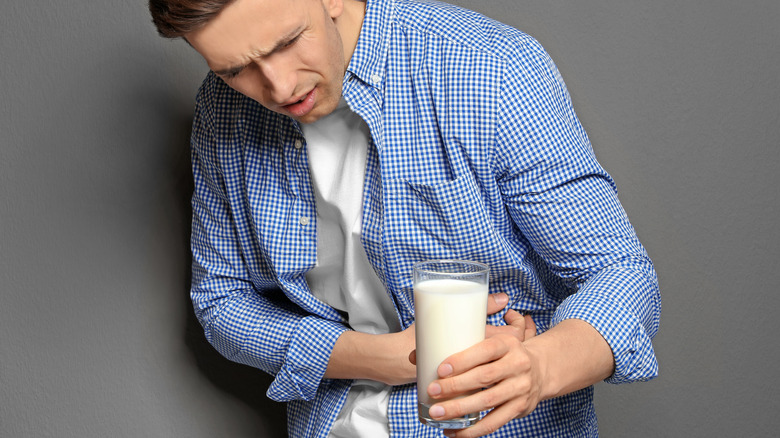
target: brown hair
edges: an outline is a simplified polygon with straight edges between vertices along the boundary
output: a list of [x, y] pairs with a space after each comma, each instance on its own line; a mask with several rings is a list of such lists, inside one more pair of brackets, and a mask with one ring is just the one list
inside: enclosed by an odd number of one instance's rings
[[234, 0], [149, 0], [149, 9], [151, 13], [153, 22], [161, 36], [168, 38], [182, 37], [188, 33], [196, 30], [204, 25]]

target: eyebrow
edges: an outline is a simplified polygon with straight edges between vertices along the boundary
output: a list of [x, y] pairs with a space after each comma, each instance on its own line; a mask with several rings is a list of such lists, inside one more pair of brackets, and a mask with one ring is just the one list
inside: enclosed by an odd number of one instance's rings
[[[304, 26], [301, 26], [279, 38], [272, 48], [266, 51], [256, 51], [251, 54], [252, 57], [265, 57], [273, 54], [283, 48], [290, 43], [298, 38], [304, 30]], [[245, 64], [243, 65], [238, 65], [218, 70], [213, 70], [214, 73], [221, 76], [229, 76], [239, 72], [249, 64]]]

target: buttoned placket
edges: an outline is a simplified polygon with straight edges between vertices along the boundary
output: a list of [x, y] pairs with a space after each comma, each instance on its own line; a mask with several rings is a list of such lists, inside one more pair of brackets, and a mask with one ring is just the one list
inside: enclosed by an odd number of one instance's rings
[[[302, 139], [295, 139], [293, 143], [293, 148], [298, 151], [296, 160], [302, 160], [304, 159], [302, 150], [304, 146], [304, 143]], [[309, 215], [301, 215], [298, 220], [299, 226], [305, 227], [309, 225], [311, 221]]]
[[292, 202], [286, 218], [287, 229], [294, 233], [290, 237], [295, 240], [286, 242], [295, 254], [292, 258], [296, 262], [290, 268], [296, 272], [303, 272], [314, 266], [316, 259], [316, 206], [310, 180], [305, 140], [299, 127], [295, 122], [291, 122], [292, 126], [288, 127], [289, 137], [282, 139], [285, 156], [285, 165], [289, 182], [289, 186], [293, 196]]

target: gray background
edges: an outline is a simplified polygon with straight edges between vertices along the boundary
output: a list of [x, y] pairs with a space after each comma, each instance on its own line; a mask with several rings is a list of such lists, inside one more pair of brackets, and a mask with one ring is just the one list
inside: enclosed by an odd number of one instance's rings
[[[184, 42], [158, 39], [149, 20], [144, 1], [9, 1], [0, 5], [0, 281], [3, 297], [0, 309], [0, 437], [284, 437], [283, 407], [264, 398], [269, 377], [221, 358], [206, 345], [187, 300], [190, 178], [187, 145], [193, 95], [207, 67]], [[622, 202], [656, 264], [663, 290], [662, 328], [655, 341], [662, 376], [652, 382], [622, 386], [597, 385], [597, 400], [603, 437], [644, 437], [775, 436], [780, 428], [778, 392], [780, 255], [778, 169], [780, 162], [780, 4], [777, 0], [697, 1], [580, 0], [576, 1], [457, 1], [520, 28], [538, 38], [557, 61], [600, 160], [617, 180]]]

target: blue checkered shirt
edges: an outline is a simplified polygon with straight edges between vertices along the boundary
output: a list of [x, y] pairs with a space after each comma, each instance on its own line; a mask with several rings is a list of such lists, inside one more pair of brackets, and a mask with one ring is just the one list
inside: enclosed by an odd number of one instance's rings
[[[647, 380], [657, 375], [657, 364], [651, 342], [659, 324], [660, 298], [654, 268], [618, 201], [613, 180], [599, 165], [555, 65], [535, 40], [516, 30], [472, 12], [448, 5], [410, 0], [370, 0], [359, 40], [343, 82], [343, 94], [352, 109], [366, 121], [371, 133], [363, 197], [363, 244], [369, 259], [391, 297], [403, 328], [414, 322], [411, 267], [420, 260], [443, 258], [477, 260], [491, 267], [490, 291], [508, 293], [512, 309], [532, 314], [540, 333], [568, 317], [586, 320], [602, 334], [613, 350], [616, 367], [611, 383]], [[192, 160], [195, 184], [192, 233], [193, 271], [192, 300], [209, 342], [227, 358], [258, 368], [276, 376], [266, 393], [273, 400], [287, 402], [290, 437], [325, 437], [345, 400], [351, 381], [322, 378], [335, 341], [348, 328], [344, 316], [312, 295], [303, 275], [316, 264], [317, 218], [304, 139], [297, 122], [266, 109], [238, 93], [210, 73], [199, 90], [192, 140]], [[598, 436], [592, 387], [541, 403], [531, 415], [506, 424], [493, 436]], [[417, 421], [415, 385], [393, 387], [388, 414], [392, 437], [434, 437], [442, 433]], [[503, 324], [501, 313], [488, 318], [491, 324]]]

